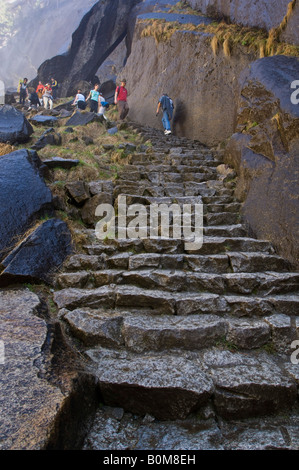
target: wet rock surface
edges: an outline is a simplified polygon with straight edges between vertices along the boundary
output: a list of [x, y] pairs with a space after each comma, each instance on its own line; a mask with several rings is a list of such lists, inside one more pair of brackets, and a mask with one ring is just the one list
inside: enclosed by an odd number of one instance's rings
[[58, 219], [51, 219], [44, 222], [40, 225], [13, 250], [9, 254], [1, 263], [3, 270], [0, 275], [0, 286], [21, 282], [41, 282], [52, 283], [55, 271], [60, 267], [67, 256], [71, 254], [72, 250], [72, 241], [70, 232], [65, 222]]
[[30, 137], [33, 133], [33, 129], [31, 125], [22, 113], [14, 107], [10, 105], [0, 106], [0, 142], [13, 144], [17, 142], [21, 143], [29, 141]]
[[0, 157], [0, 183], [1, 187], [0, 202], [0, 217], [1, 221], [0, 228], [0, 250], [2, 259], [7, 252], [19, 241], [25, 232], [39, 218], [51, 213], [52, 209], [52, 193], [46, 185], [42, 175], [42, 163], [35, 151], [18, 150], [9, 154]]

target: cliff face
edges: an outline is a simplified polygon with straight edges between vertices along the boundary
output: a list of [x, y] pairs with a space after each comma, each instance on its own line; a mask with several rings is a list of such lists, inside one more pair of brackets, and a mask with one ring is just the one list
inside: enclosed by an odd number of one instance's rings
[[250, 62], [256, 58], [247, 54], [239, 47], [231, 57], [226, 57], [221, 50], [218, 55], [214, 56], [211, 47], [211, 36], [203, 33], [186, 32], [176, 32], [167, 44], [162, 42], [156, 45], [153, 37], [140, 37], [143, 26], [137, 24], [131, 54], [122, 73], [126, 78], [129, 95], [130, 115], [131, 119], [162, 130], [161, 116], [157, 118], [155, 114], [158, 100], [163, 92], [167, 92], [175, 104], [174, 127], [177, 135], [199, 140], [203, 143], [209, 145], [216, 145], [231, 136], [235, 129], [237, 109], [237, 101], [240, 91], [240, 86], [238, 78], [243, 70], [248, 68]]
[[[258, 0], [254, 1], [240, 0], [189, 0], [190, 5], [194, 8], [199, 10], [204, 14], [212, 16], [227, 18], [234, 23], [241, 24], [245, 26], [262, 28], [268, 30], [278, 27], [287, 13], [288, 7], [290, 0]], [[299, 6], [297, 1], [294, 11], [289, 19], [284, 35], [284, 39], [291, 43], [299, 45], [299, 32], [298, 28]]]
[[[240, 201], [244, 201], [243, 214], [245, 219], [256, 236], [270, 240], [282, 255], [299, 267], [299, 230], [298, 226], [299, 214], [299, 185], [298, 181], [299, 169], [299, 104], [297, 104], [296, 92], [291, 86], [292, 82], [299, 76], [299, 59], [282, 56], [275, 56], [258, 60], [252, 64], [249, 74], [243, 84], [238, 106], [238, 114], [236, 132], [230, 140], [226, 150], [226, 161], [236, 169], [239, 175], [236, 193]], [[294, 99], [290, 98], [294, 92]]]
[[1, 66], [0, 79], [5, 82], [6, 87], [16, 86], [20, 78], [26, 77], [30, 80], [36, 76], [37, 69], [42, 62], [55, 55], [65, 53], [70, 45], [72, 33], [78, 26], [83, 16], [95, 4], [96, 0], [56, 0], [33, 1], [25, 0], [1, 0], [0, 13], [0, 60]]
[[83, 18], [78, 28], [74, 33], [72, 37], [72, 43], [70, 49], [66, 55], [57, 56], [43, 63], [38, 70], [38, 75], [35, 82], [39, 80], [44, 82], [54, 75], [60, 84], [59, 92], [60, 96], [72, 95], [75, 91], [76, 85], [80, 80], [93, 81], [96, 73], [103, 62], [125, 37], [127, 30], [127, 19], [132, 8], [137, 4], [139, 0], [104, 0], [98, 2]]

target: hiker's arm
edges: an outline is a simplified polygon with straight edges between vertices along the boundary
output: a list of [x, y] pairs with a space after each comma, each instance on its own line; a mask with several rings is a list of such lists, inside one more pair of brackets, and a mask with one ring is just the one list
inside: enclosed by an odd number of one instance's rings
[[156, 114], [157, 115], [158, 115], [161, 105], [161, 103], [159, 102], [157, 107]]
[[115, 92], [114, 103], [117, 104], [117, 101], [118, 91]]

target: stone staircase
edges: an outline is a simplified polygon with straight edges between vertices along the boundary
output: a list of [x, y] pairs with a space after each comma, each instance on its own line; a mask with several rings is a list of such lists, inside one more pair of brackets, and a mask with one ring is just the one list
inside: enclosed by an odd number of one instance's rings
[[204, 240], [202, 248], [195, 251], [187, 250], [182, 238], [97, 240], [94, 230], [84, 229], [89, 241], [82, 252], [71, 256], [57, 277], [55, 299], [60, 317], [88, 360], [89, 369], [97, 378], [100, 395], [104, 404], [142, 415], [150, 415], [159, 420], [181, 420], [210, 405], [217, 417], [227, 420], [248, 418], [290, 412], [297, 406], [299, 373], [298, 366], [291, 363], [292, 341], [298, 338], [299, 319], [299, 272], [293, 272], [289, 263], [277, 255], [268, 241], [255, 239], [249, 236], [240, 216], [241, 206], [234, 198], [234, 181], [219, 172], [223, 157], [220, 151], [212, 151], [195, 142], [173, 136], [165, 137], [159, 131], [138, 127], [135, 123], [134, 128], [153, 144], [151, 150], [131, 154], [129, 163], [123, 169], [114, 185], [114, 200], [120, 195], [126, 195], [127, 204], [176, 203], [180, 205], [202, 201], [204, 205]]

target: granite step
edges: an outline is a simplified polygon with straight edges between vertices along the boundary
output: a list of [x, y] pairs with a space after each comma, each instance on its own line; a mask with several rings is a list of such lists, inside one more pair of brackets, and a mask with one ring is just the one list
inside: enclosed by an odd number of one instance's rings
[[221, 274], [201, 273], [195, 272], [191, 273], [180, 270], [154, 269], [136, 270], [129, 271], [113, 269], [106, 269], [91, 272], [83, 271], [72, 273], [63, 273], [57, 276], [57, 281], [56, 285], [60, 288], [71, 287], [99, 287], [112, 284], [119, 285], [131, 285], [140, 287], [144, 289], [153, 289], [164, 290], [168, 292], [206, 292], [215, 293], [221, 295], [227, 294], [248, 295], [254, 294], [260, 296], [299, 293], [299, 273], [235, 273]]
[[295, 294], [261, 296], [255, 295], [222, 295], [210, 293], [171, 292], [154, 289], [146, 289], [129, 285], [115, 285], [109, 284], [94, 289], [82, 288], [65, 288], [54, 292], [54, 300], [59, 309], [65, 308], [71, 310], [82, 307], [95, 308], [128, 308], [133, 311], [141, 313], [177, 315], [213, 314], [220, 315], [231, 315], [235, 317], [263, 317], [276, 314], [282, 314], [290, 316], [299, 316], [299, 296]]
[[229, 350], [248, 350], [259, 349], [263, 347], [276, 347], [271, 343], [272, 339], [271, 316], [267, 319], [235, 319], [213, 315], [176, 316], [168, 315], [157, 316], [153, 315], [133, 315], [129, 311], [80, 308], [71, 311], [64, 309], [60, 310], [60, 316], [66, 323], [74, 336], [86, 347], [97, 346], [120, 349], [125, 349], [139, 353], [153, 351], [169, 351], [173, 350], [196, 351], [212, 347], [225, 347]]
[[69, 257], [65, 262], [63, 266], [63, 272], [92, 271], [97, 271], [103, 269], [118, 269], [131, 270], [152, 268], [161, 269], [182, 270], [192, 272], [210, 273], [221, 274], [233, 272], [238, 273], [247, 272], [254, 273], [270, 271], [283, 273], [291, 271], [291, 265], [281, 257], [258, 252], [254, 253], [230, 252], [226, 254], [212, 255], [174, 254], [156, 253], [143, 253], [135, 254], [134, 252], [126, 251], [125, 252], [109, 256], [104, 253], [99, 255], [76, 254]]
[[98, 382], [99, 391], [106, 405], [120, 407], [127, 411], [143, 415], [149, 414], [160, 420], [176, 420], [185, 418], [191, 413], [200, 409], [212, 402], [218, 415], [227, 419], [260, 416], [293, 408], [297, 397], [297, 387], [294, 380], [266, 354], [256, 355], [245, 353], [233, 353], [219, 349], [200, 352], [192, 355], [186, 355], [166, 353], [136, 354], [138, 353], [113, 351], [102, 348], [94, 348], [85, 352], [93, 365]]

